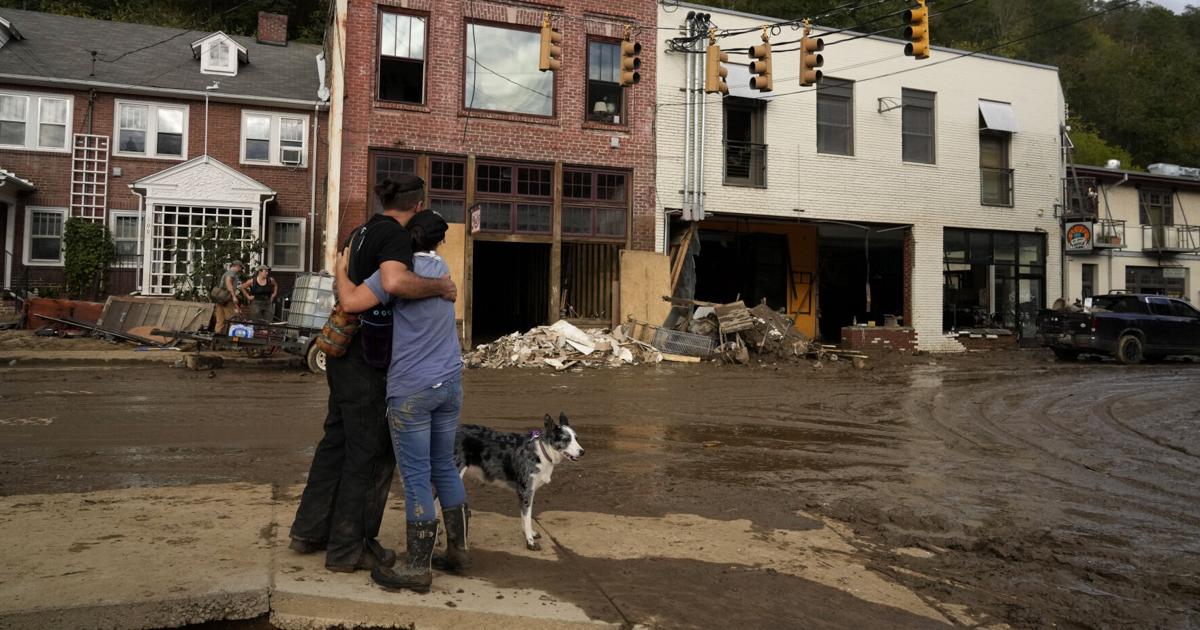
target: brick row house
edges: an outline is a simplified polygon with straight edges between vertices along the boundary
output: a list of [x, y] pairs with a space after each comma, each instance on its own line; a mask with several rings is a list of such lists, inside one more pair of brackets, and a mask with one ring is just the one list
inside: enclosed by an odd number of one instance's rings
[[[461, 288], [458, 309], [464, 341], [480, 341], [564, 317], [606, 325], [616, 318], [620, 251], [655, 248], [654, 76], [656, 3], [650, 0], [621, 3], [571, 0], [538, 4], [482, 0], [335, 0], [327, 44], [331, 92], [330, 165], [327, 257], [335, 251], [334, 243], [367, 218], [376, 204], [371, 186], [389, 174], [416, 173], [429, 182], [427, 204], [453, 224], [442, 250]], [[539, 72], [540, 29], [546, 19], [562, 34], [562, 67], [559, 71]], [[642, 45], [640, 83], [624, 88], [619, 85], [620, 43], [627, 36]], [[466, 229], [476, 215], [479, 229]]]
[[315, 250], [323, 237], [326, 108], [321, 47], [287, 42], [287, 17], [262, 13], [256, 38], [95, 20], [0, 8], [0, 225], [4, 230], [4, 252], [0, 272], [5, 289], [49, 289], [63, 284], [63, 225], [70, 216], [105, 222], [116, 240], [120, 260], [108, 279], [109, 293], [171, 294], [188, 261], [175, 251], [193, 229], [215, 220], [242, 228], [243, 239], [263, 238], [264, 256], [285, 291], [296, 273], [313, 269]]

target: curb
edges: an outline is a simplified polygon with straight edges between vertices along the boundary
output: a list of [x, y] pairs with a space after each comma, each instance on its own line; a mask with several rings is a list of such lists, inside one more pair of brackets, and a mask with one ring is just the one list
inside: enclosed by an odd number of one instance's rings
[[[111, 357], [95, 356], [42, 356], [35, 354], [20, 354], [0, 353], [0, 371], [6, 368], [63, 366], [82, 367], [91, 366], [158, 366], [173, 367], [187, 356], [195, 353], [169, 352], [156, 352], [152, 353], [137, 353], [150, 356], [115, 356]], [[227, 357], [218, 355], [222, 359], [222, 368], [264, 369], [289, 367], [295, 364], [298, 368], [302, 366], [300, 358], [288, 356], [259, 359], [244, 357]]]

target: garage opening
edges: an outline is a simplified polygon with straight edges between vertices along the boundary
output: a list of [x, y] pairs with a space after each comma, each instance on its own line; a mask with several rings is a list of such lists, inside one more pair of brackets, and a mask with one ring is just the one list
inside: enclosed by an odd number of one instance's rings
[[751, 307], [765, 301], [772, 309], [787, 309], [790, 262], [787, 236], [782, 234], [745, 233], [705, 230], [700, 233], [701, 251], [696, 260], [696, 300], [728, 304], [739, 298]]
[[819, 326], [822, 339], [832, 342], [840, 342], [843, 327], [875, 321], [878, 326], [884, 325], [885, 315], [893, 315], [900, 319], [903, 313], [904, 264], [903, 255], [903, 230], [881, 232], [872, 226], [868, 243], [866, 229], [837, 225], [823, 225], [820, 229], [819, 254], [820, 283], [819, 304], [820, 313]]
[[549, 275], [551, 246], [547, 244], [492, 242], [476, 240], [473, 248], [472, 343], [487, 343], [517, 330], [523, 332], [535, 326], [547, 324], [549, 308]]

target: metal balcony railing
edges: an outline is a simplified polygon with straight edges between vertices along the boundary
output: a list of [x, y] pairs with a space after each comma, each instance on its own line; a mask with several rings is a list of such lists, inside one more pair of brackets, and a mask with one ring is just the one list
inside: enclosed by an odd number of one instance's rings
[[1014, 170], [1009, 168], [998, 168], [980, 167], [981, 187], [981, 201], [982, 205], [999, 206], [1013, 206], [1014, 187]]
[[1200, 226], [1156, 225], [1142, 225], [1142, 247], [1143, 251], [1159, 253], [1187, 253], [1200, 251]]
[[730, 185], [766, 187], [767, 145], [754, 143], [729, 141], [725, 141], [725, 183]]
[[1096, 178], [1088, 177], [1071, 177], [1065, 179], [1065, 185], [1068, 202], [1064, 215], [1067, 220], [1093, 220], [1099, 217], [1099, 205], [1100, 197], [1098, 184]]
[[1122, 249], [1126, 247], [1126, 221], [1122, 220], [1116, 220], [1106, 219], [1095, 221], [1093, 233], [1093, 248], [1098, 249]]

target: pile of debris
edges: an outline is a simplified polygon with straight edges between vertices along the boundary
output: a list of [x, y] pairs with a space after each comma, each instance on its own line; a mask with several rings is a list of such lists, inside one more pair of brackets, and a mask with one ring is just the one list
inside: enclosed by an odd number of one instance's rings
[[779, 360], [790, 360], [804, 358], [820, 358], [823, 348], [795, 329], [792, 321], [763, 303], [749, 309], [741, 300], [726, 305], [684, 299], [663, 297], [675, 306], [694, 308], [691, 319], [679, 323], [679, 327], [686, 327], [689, 332], [712, 337], [716, 342], [717, 354], [722, 360], [735, 363], [749, 363], [751, 355]]
[[649, 344], [631, 337], [620, 327], [609, 331], [605, 329], [582, 330], [563, 319], [552, 325], [536, 327], [525, 333], [514, 332], [489, 344], [481, 345], [463, 357], [468, 368], [550, 367], [560, 371], [576, 367], [597, 367], [657, 363], [671, 358]]

